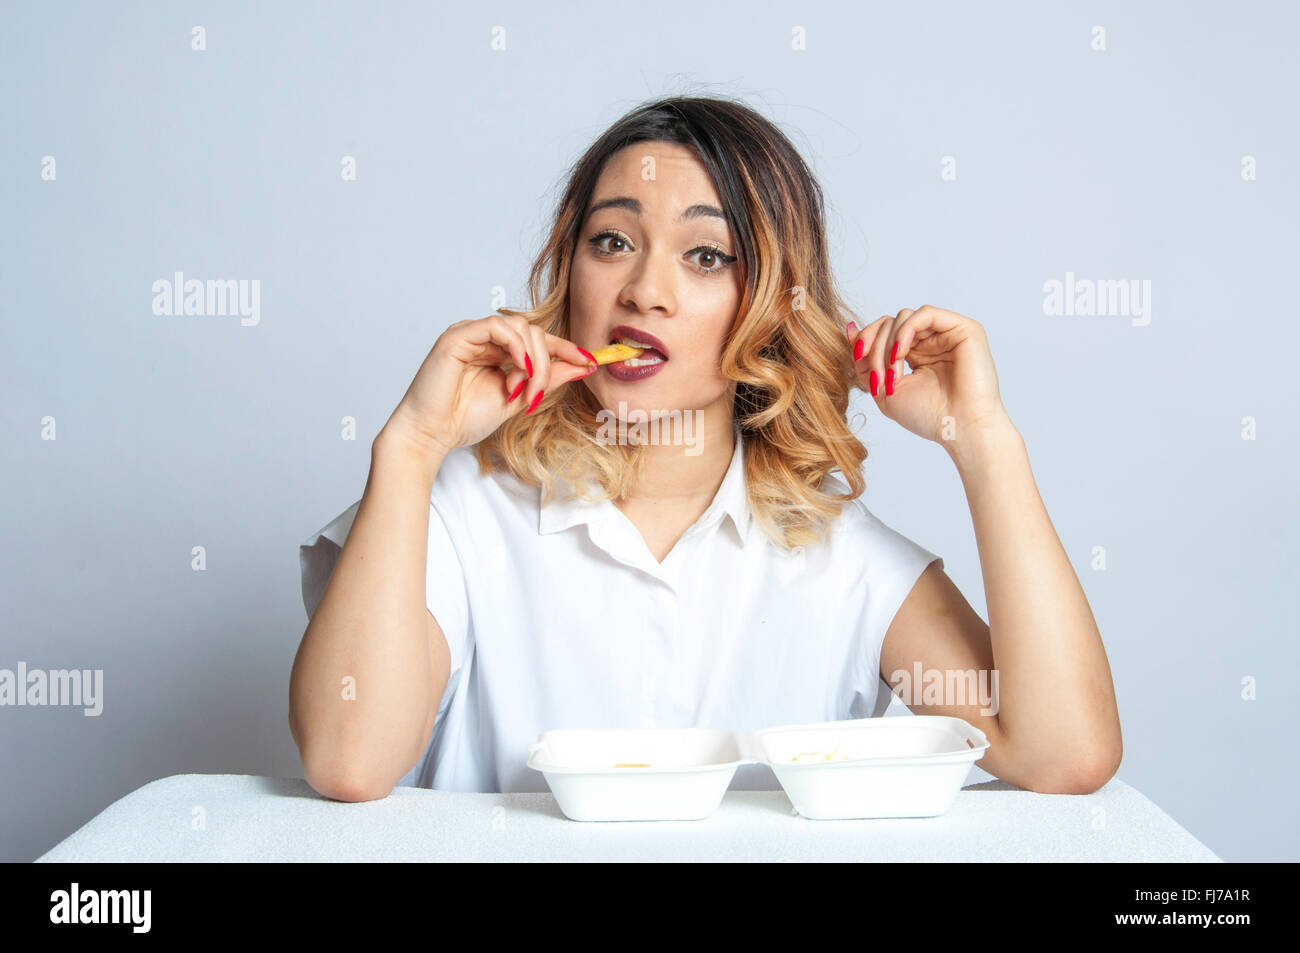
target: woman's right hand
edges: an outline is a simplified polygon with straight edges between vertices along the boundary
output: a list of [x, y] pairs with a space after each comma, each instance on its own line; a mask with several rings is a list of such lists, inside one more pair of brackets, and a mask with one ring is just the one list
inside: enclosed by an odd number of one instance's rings
[[494, 314], [484, 318], [454, 322], [440, 335], [384, 429], [395, 427], [416, 440], [426, 442], [429, 450], [445, 454], [458, 447], [478, 443], [514, 414], [532, 412], [544, 393], [597, 371], [592, 355], [569, 341], [544, 331], [521, 315]]

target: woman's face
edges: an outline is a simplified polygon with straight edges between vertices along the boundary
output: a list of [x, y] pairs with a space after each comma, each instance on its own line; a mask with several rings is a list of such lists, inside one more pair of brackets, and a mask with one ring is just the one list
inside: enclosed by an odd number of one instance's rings
[[[609, 159], [598, 180], [581, 231], [571, 270], [569, 296], [572, 341], [590, 351], [636, 333], [616, 331], [621, 325], [649, 335], [663, 344], [667, 360], [640, 379], [630, 379], [641, 372], [625, 364], [605, 365], [583, 380], [605, 408], [625, 418], [620, 401], [627, 411], [644, 410], [651, 419], [673, 410], [723, 411], [730, 419], [735, 382], [722, 377], [719, 368], [722, 346], [737, 313], [742, 291], [737, 250], [713, 183], [692, 151], [676, 143], [642, 142], [627, 146]], [[644, 352], [637, 361], [654, 356]]]

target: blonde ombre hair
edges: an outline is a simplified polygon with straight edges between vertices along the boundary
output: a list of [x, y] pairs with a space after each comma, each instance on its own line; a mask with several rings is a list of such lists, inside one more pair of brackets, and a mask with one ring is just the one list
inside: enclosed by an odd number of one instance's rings
[[[612, 125], [573, 166], [548, 239], [532, 267], [528, 285], [532, 310], [499, 309], [503, 314], [520, 315], [554, 335], [569, 339], [568, 278], [588, 203], [606, 161], [624, 146], [648, 140], [688, 145], [697, 155], [717, 188], [736, 246], [744, 292], [720, 359], [721, 375], [737, 382], [733, 415], [744, 436], [744, 468], [750, 512], [768, 538], [786, 550], [822, 540], [843, 504], [861, 495], [865, 484], [859, 469], [868, 452], [845, 423], [850, 391], [856, 382], [845, 326], [855, 316], [836, 291], [827, 253], [822, 190], [795, 148], [776, 126], [740, 102], [714, 98], [672, 97], [639, 106]], [[545, 396], [531, 415], [514, 415], [476, 446], [481, 474], [502, 467], [524, 483], [544, 488], [543, 504], [555, 498], [554, 476], [561, 475], [584, 500], [623, 499], [640, 483], [644, 446], [597, 441], [602, 407], [589, 388], [573, 384]], [[824, 492], [822, 482], [835, 469], [851, 488], [847, 495]]]

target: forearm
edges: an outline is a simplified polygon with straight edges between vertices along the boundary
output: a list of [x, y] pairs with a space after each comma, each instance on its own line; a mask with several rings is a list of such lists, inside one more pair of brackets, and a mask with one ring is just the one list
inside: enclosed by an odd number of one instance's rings
[[980, 558], [995, 667], [998, 673], [998, 720], [1005, 744], [1015, 749], [1019, 762], [1032, 768], [1045, 785], [1066, 785], [1081, 776], [1095, 777], [1117, 766], [1122, 750], [1118, 713], [1109, 665], [1093, 614], [1069, 559], [1053, 527], [1033, 477], [1024, 440], [1007, 417], [955, 441], [946, 446], [959, 471], [968, 500]]
[[332, 787], [349, 800], [401, 777], [418, 756], [433, 691], [426, 616], [426, 573], [430, 492], [442, 457], [422, 454], [382, 433], [373, 444], [370, 471], [361, 503], [328, 585], [304, 635], [292, 668], [290, 684], [290, 726], [300, 751], [307, 780], [319, 790]]

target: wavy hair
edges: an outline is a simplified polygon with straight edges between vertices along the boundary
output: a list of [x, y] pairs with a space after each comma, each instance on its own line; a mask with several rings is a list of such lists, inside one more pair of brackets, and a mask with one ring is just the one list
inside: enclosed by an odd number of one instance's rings
[[[775, 125], [741, 102], [718, 98], [670, 97], [643, 104], [620, 118], [591, 145], [572, 168], [547, 241], [533, 264], [528, 284], [532, 310], [498, 309], [505, 315], [521, 315], [550, 333], [570, 340], [568, 299], [570, 269], [593, 190], [607, 160], [623, 147], [646, 140], [676, 143], [692, 148], [716, 187], [738, 251], [743, 294], [720, 358], [721, 375], [736, 382], [734, 417], [744, 436], [744, 470], [749, 510], [763, 532], [785, 551], [822, 539], [842, 507], [865, 490], [860, 468], [868, 452], [845, 423], [849, 397], [856, 381], [844, 327], [855, 316], [836, 291], [827, 252], [823, 192], [797, 150]], [[554, 476], [561, 475], [583, 500], [626, 499], [639, 483], [644, 446], [598, 442], [600, 403], [588, 388], [571, 385], [545, 397], [530, 416], [514, 415], [476, 446], [481, 474], [502, 467], [526, 484], [544, 488], [543, 506], [555, 496]], [[851, 489], [847, 496], [823, 491], [823, 479], [838, 468]]]

